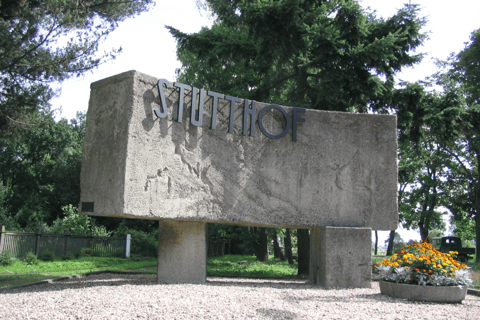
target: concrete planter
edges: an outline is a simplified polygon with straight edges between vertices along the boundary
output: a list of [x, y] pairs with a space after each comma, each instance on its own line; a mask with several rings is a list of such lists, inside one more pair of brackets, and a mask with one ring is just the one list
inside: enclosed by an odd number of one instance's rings
[[428, 286], [405, 284], [396, 283], [392, 282], [380, 281], [380, 290], [382, 294], [397, 298], [401, 298], [411, 300], [417, 300], [430, 302], [459, 303], [464, 300], [467, 292], [468, 286]]

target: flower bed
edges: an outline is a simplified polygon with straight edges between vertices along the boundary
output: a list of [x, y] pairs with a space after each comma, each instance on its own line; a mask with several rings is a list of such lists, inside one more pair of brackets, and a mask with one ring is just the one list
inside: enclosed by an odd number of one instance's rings
[[452, 251], [447, 254], [441, 252], [435, 249], [432, 244], [424, 242], [416, 243], [406, 248], [402, 248], [400, 252], [394, 255], [389, 259], [385, 259], [380, 263], [375, 265], [382, 279], [386, 281], [391, 282], [419, 285], [444, 286], [471, 285], [472, 283], [466, 264], [460, 264], [454, 259], [457, 252]]

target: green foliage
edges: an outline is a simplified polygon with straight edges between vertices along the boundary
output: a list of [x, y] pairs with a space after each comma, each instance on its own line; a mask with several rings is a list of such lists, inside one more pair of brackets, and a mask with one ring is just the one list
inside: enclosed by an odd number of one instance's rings
[[0, 252], [0, 265], [6, 266], [10, 266], [13, 262], [15, 260], [13, 255], [7, 250], [2, 250], [4, 251]]
[[203, 28], [199, 33], [187, 34], [171, 27], [167, 27], [177, 41], [177, 55], [183, 66], [177, 72], [179, 81], [199, 87], [203, 87], [231, 95], [260, 101], [326, 110], [353, 111], [365, 112], [370, 108], [380, 111], [386, 107], [393, 89], [395, 73], [420, 61], [422, 54], [412, 54], [413, 50], [421, 45], [426, 36], [419, 32], [426, 20], [418, 17], [418, 5], [407, 5], [389, 19], [377, 18], [374, 13], [364, 10], [357, 1], [288, 0], [284, 1], [240, 1], [206, 0], [204, 6], [210, 8], [215, 22], [211, 28]]
[[91, 256], [92, 254], [92, 249], [90, 248], [82, 248], [79, 253], [80, 256], [84, 257]]
[[74, 235], [87, 235], [87, 232], [91, 230], [92, 232], [92, 236], [102, 236], [106, 237], [110, 236], [113, 232], [108, 232], [104, 226], [100, 226], [96, 224], [95, 220], [91, 217], [86, 215], [79, 214], [77, 208], [70, 204], [69, 205], [62, 207], [64, 218], [55, 220], [52, 226], [47, 230], [51, 233], [58, 234], [64, 234], [64, 230], [68, 230]]
[[55, 260], [55, 258], [54, 254], [51, 250], [47, 249], [46, 249], [40, 253], [38, 257], [40, 260], [48, 262], [49, 261], [51, 262]]
[[80, 1], [48, 0], [25, 0], [21, 1], [2, 1], [0, 15], [0, 47], [3, 53], [0, 57], [0, 134], [11, 134], [14, 129], [24, 129], [33, 124], [36, 125], [36, 119], [42, 119], [36, 115], [49, 110], [48, 102], [55, 93], [48, 84], [57, 83], [74, 76], [78, 76], [95, 68], [100, 64], [113, 58], [122, 50], [116, 49], [105, 53], [101, 56], [97, 56], [98, 46], [116, 26], [119, 22], [149, 9], [153, 0], [102, 0]]
[[56, 123], [51, 116], [45, 118], [43, 122], [25, 129], [14, 139], [10, 137], [0, 137], [0, 175], [2, 182], [2, 188], [0, 188], [0, 200], [3, 204], [0, 214], [0, 218], [8, 223], [12, 229], [25, 228], [33, 230], [41, 223], [51, 224], [55, 219], [63, 217], [62, 207], [72, 203], [79, 203], [81, 162], [83, 139], [85, 131], [85, 114], [78, 113], [77, 118], [70, 121], [62, 120]]
[[[400, 251], [401, 249], [402, 248], [407, 246], [407, 245], [398, 232], [395, 232], [394, 235], [393, 248], [393, 252], [395, 253]], [[385, 244], [388, 244], [388, 240], [389, 242], [388, 238], [385, 242]]]
[[127, 233], [131, 235], [131, 244], [130, 251], [132, 255], [138, 255], [150, 257], [158, 257], [158, 228], [156, 232], [149, 232], [132, 229], [128, 228], [126, 221], [122, 221], [119, 226], [117, 230], [115, 231], [114, 236], [119, 237], [126, 237]]
[[[480, 92], [478, 83], [480, 72], [480, 29], [472, 33], [471, 40], [461, 52], [450, 57], [448, 61], [438, 62], [438, 66], [444, 68], [435, 75], [436, 84], [443, 86], [444, 91], [440, 94], [441, 102], [433, 108], [426, 122], [431, 128], [437, 139], [441, 148], [450, 155], [451, 160], [445, 163], [448, 169], [447, 182], [447, 193], [449, 197], [445, 205], [453, 215], [454, 233], [459, 235], [463, 238], [473, 239], [473, 229], [477, 240], [476, 251], [480, 250], [480, 182]], [[475, 258], [480, 259], [479, 254]]]
[[24, 258], [23, 261], [29, 265], [35, 265], [39, 262], [37, 257], [36, 254], [31, 251], [29, 251]]
[[[13, 264], [9, 266], [0, 266], [0, 288], [23, 284], [29, 280], [30, 282], [39, 281], [31, 278], [43, 277], [47, 276], [51, 277], [76, 274], [94, 271], [104, 270], [113, 271], [134, 270], [152, 273], [156, 273], [156, 269], [149, 269], [157, 265], [157, 260], [153, 258], [134, 261], [130, 259], [115, 258], [109, 257], [83, 257], [79, 259], [61, 260], [57, 260], [50, 262], [39, 261], [37, 265], [30, 265], [23, 261], [17, 261]], [[7, 274], [11, 275], [11, 273], [20, 275], [5, 277], [1, 277], [1, 275]]]
[[[257, 262], [255, 256], [233, 255], [226, 255], [220, 257], [208, 258], [207, 273], [208, 276], [221, 276], [244, 277], [254, 277], [277, 278], [297, 278], [297, 265], [289, 265], [287, 261], [282, 261], [278, 259], [274, 259], [273, 256], [269, 257], [268, 262]], [[244, 264], [239, 264], [240, 260], [248, 262]]]

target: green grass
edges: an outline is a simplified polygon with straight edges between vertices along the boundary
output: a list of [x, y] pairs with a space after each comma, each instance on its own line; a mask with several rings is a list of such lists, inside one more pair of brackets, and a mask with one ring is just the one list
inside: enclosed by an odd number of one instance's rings
[[0, 266], [0, 288], [5, 288], [38, 281], [47, 278], [51, 279], [56, 277], [103, 270], [116, 271], [132, 270], [153, 273], [157, 273], [156, 269], [150, 270], [143, 269], [157, 266], [157, 259], [153, 258], [137, 261], [133, 259], [128, 259], [108, 257], [80, 257], [80, 258], [68, 260], [57, 260], [50, 262], [39, 261], [37, 265], [29, 265], [20, 260], [16, 260], [10, 266]]
[[[292, 265], [288, 265], [288, 261], [282, 261], [278, 259], [274, 259], [273, 256], [269, 256], [269, 261], [265, 263], [256, 261], [255, 256], [227, 255], [223, 256], [210, 258], [208, 260], [207, 276], [247, 277], [260, 278], [297, 278], [298, 266], [296, 262]], [[240, 261], [246, 261], [246, 264], [239, 264]]]

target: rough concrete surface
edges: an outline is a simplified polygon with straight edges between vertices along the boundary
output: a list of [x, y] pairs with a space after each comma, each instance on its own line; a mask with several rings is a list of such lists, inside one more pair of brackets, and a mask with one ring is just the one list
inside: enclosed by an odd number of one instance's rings
[[359, 287], [370, 288], [372, 276], [371, 257], [371, 228], [365, 228], [323, 227], [311, 230], [309, 279], [311, 283], [326, 287]]
[[[397, 202], [397, 162], [396, 117], [387, 115], [357, 114], [308, 110], [300, 115], [306, 122], [297, 122], [297, 142], [292, 141], [292, 128], [284, 138], [271, 139], [260, 131], [257, 120], [254, 124], [254, 136], [243, 134], [244, 100], [236, 104], [233, 132], [229, 133], [230, 101], [218, 98], [218, 110], [215, 129], [211, 129], [212, 97], [205, 95], [202, 127], [190, 123], [192, 93], [186, 90], [182, 123], [178, 121], [178, 88], [173, 87], [165, 89], [168, 108], [168, 118], [157, 118], [153, 110], [161, 110], [156, 78], [134, 71], [130, 71], [92, 84], [83, 154], [81, 182], [81, 197], [82, 211], [87, 214], [137, 218], [168, 219], [285, 227], [367, 227], [379, 230], [395, 229], [398, 223]], [[278, 134], [285, 126], [285, 118], [278, 110], [270, 110], [264, 116], [263, 123], [270, 134]], [[256, 102], [256, 119], [266, 104]], [[292, 107], [283, 107], [292, 118]]]
[[159, 223], [159, 237], [157, 279], [158, 283], [201, 283], [206, 281], [207, 271], [207, 259], [206, 222], [200, 222], [168, 220], [164, 220]]

